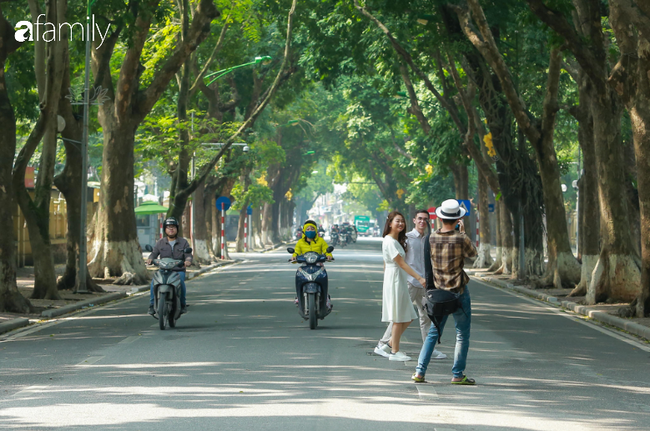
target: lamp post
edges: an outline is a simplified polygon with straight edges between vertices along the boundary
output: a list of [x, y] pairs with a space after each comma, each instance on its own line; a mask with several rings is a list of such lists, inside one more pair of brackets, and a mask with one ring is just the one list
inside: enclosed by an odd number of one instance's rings
[[[89, 119], [89, 109], [90, 105], [89, 100], [90, 86], [89, 82], [90, 62], [90, 48], [91, 38], [86, 34], [85, 59], [84, 97], [83, 132], [81, 146], [82, 163], [81, 168], [82, 173], [81, 178], [81, 197], [80, 220], [79, 257], [79, 268], [78, 272], [79, 282], [77, 293], [88, 293], [86, 282], [87, 272], [87, 234], [86, 229], [87, 207], [87, 187], [88, 153]], [[91, 8], [96, 0], [88, 0], [87, 7], [87, 24], [86, 28], [90, 28]]]

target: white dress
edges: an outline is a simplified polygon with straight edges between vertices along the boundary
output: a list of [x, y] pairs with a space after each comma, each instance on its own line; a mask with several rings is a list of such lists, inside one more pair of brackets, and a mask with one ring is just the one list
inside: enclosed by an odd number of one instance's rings
[[395, 263], [393, 259], [398, 255], [405, 256], [404, 250], [397, 240], [388, 235], [383, 238], [382, 249], [382, 254], [386, 266], [384, 276], [383, 287], [382, 310], [382, 321], [398, 323], [409, 322], [418, 318], [413, 307], [408, 290], [407, 281], [407, 273]]

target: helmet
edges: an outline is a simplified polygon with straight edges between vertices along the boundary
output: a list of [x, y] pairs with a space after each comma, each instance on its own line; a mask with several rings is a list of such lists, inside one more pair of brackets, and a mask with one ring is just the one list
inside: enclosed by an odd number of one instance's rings
[[308, 225], [312, 225], [317, 231], [318, 227], [318, 226], [316, 222], [312, 220], [308, 220], [304, 223], [303, 228], [303, 233]]
[[175, 217], [170, 217], [166, 219], [165, 220], [163, 223], [163, 228], [165, 228], [170, 225], [176, 226], [178, 230], [179, 224]]

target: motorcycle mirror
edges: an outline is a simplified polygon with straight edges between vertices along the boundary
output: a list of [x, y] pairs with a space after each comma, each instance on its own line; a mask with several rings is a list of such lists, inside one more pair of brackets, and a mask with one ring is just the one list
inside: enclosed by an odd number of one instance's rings
[[151, 252], [153, 251], [153, 247], [152, 249], [151, 245], [147, 244], [146, 246], [145, 244], [145, 249], [147, 252]]
[[190, 247], [186, 248], [182, 251], [185, 253], [192, 253], [193, 249]]
[[287, 248], [288, 253], [293, 254], [295, 251], [293, 248]]
[[333, 246], [329, 246], [326, 250], [327, 253], [331, 253], [334, 249], [334, 247]]

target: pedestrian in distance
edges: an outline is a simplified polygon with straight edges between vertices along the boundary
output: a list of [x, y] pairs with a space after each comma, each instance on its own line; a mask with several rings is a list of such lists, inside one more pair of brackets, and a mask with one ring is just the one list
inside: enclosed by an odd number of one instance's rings
[[397, 211], [393, 211], [388, 216], [383, 232], [382, 253], [384, 261], [384, 273], [382, 307], [382, 321], [392, 323], [392, 331], [390, 345], [389, 361], [410, 361], [410, 357], [400, 351], [400, 338], [412, 321], [418, 317], [412, 305], [408, 290], [407, 274], [416, 279], [422, 286], [426, 287], [426, 280], [414, 271], [405, 261], [406, 251], [408, 247], [406, 239], [406, 224], [403, 215]]
[[[186, 268], [192, 264], [192, 254], [183, 251], [191, 247], [185, 238], [177, 237], [179, 224], [175, 218], [169, 217], [163, 223], [163, 227], [165, 231], [166, 237], [159, 240], [155, 245], [146, 262], [150, 266], [154, 258], [171, 258], [184, 261], [184, 266], [172, 269], [179, 274], [181, 281], [181, 293], [180, 297], [181, 309], [181, 314], [187, 313], [186, 298], [186, 288], [185, 284]], [[150, 302], [148, 314], [155, 315], [154, 304], [154, 285], [152, 280], [150, 287]]]
[[[427, 231], [429, 224], [429, 215], [428, 211], [423, 209], [416, 212], [413, 219], [414, 229], [406, 234], [407, 249], [405, 259], [406, 263], [421, 277], [425, 277], [425, 259], [430, 259], [430, 255], [425, 255], [426, 242], [430, 241]], [[407, 281], [409, 296], [419, 315], [419, 319], [421, 334], [423, 342], [425, 341], [431, 325], [431, 322], [424, 307], [423, 302], [425, 295], [425, 287], [414, 277], [408, 274]], [[388, 359], [391, 351], [390, 343], [393, 325], [389, 324], [384, 334], [373, 352]], [[444, 353], [434, 350], [432, 354], [432, 359], [444, 359], [447, 357]]]
[[[468, 287], [469, 277], [464, 271], [464, 259], [474, 257], [478, 254], [472, 242], [466, 234], [464, 224], [462, 219], [466, 212], [454, 198], [445, 201], [436, 210], [437, 217], [442, 220], [442, 227], [431, 234], [430, 239], [431, 259], [434, 285], [429, 288], [445, 289], [451, 292], [459, 299], [460, 307], [452, 314], [454, 318], [456, 331], [456, 341], [451, 384], [474, 385], [475, 381], [464, 374], [470, 342], [471, 312], [471, 301]], [[425, 376], [435, 345], [439, 338], [438, 328], [432, 324], [422, 347], [418, 360], [418, 364], [412, 378], [417, 383], [425, 382]], [[449, 316], [445, 316], [440, 323], [440, 331], [442, 331]]]

